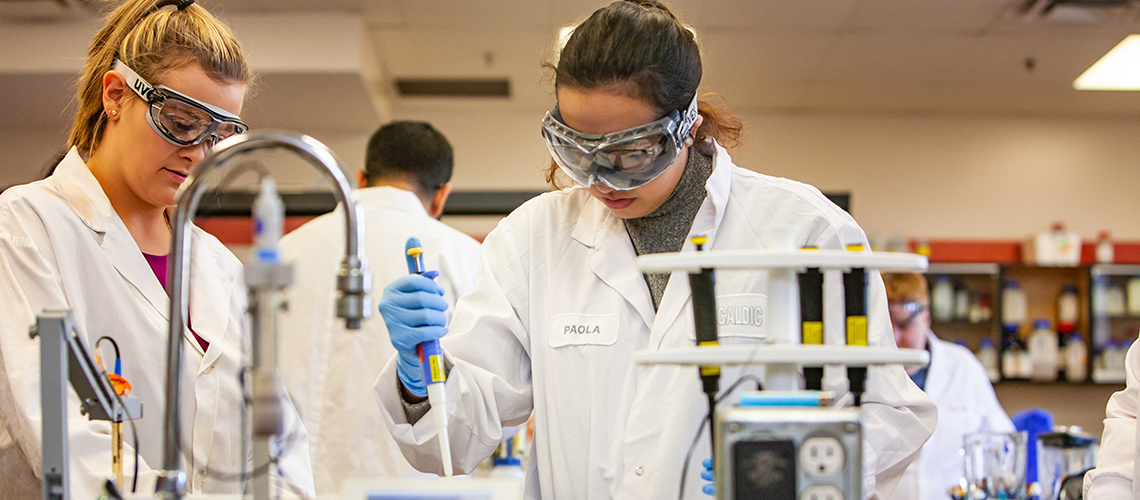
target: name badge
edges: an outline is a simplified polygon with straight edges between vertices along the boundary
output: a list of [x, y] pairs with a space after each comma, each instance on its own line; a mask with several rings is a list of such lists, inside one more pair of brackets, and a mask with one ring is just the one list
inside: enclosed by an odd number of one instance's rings
[[718, 334], [722, 337], [745, 337], [762, 339], [768, 337], [767, 316], [767, 296], [763, 294], [744, 293], [717, 296], [717, 303], [716, 318], [718, 326]]
[[553, 318], [549, 335], [550, 345], [555, 348], [573, 345], [614, 345], [617, 340], [620, 321], [617, 315], [561, 314]]

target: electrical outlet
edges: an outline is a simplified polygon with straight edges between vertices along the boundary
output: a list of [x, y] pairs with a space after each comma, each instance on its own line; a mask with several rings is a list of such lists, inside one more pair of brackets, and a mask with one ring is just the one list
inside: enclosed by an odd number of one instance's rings
[[[838, 439], [831, 437], [812, 437], [804, 441], [801, 445], [798, 453], [800, 466], [807, 475], [816, 477], [833, 476], [841, 472], [845, 463], [844, 448]], [[818, 500], [824, 500], [829, 497], [822, 497]]]
[[817, 485], [806, 488], [800, 496], [800, 500], [844, 500], [844, 497], [841, 491], [836, 486], [828, 485]]

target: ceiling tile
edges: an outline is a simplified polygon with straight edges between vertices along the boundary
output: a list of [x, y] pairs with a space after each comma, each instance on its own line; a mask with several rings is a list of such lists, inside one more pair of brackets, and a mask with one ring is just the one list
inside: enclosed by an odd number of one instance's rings
[[846, 27], [856, 30], [866, 30], [874, 32], [919, 33], [937, 33], [981, 30], [998, 18], [1004, 15], [1010, 8], [1011, 0], [958, 0], [946, 1], [912, 0], [873, 1], [865, 0], [859, 3]]
[[497, 0], [493, 2], [477, 2], [462, 0], [399, 0], [406, 17], [406, 24], [410, 27], [436, 27], [443, 26], [485, 30], [504, 27], [550, 27], [556, 23], [552, 18], [553, 0]]
[[704, 0], [700, 17], [699, 27], [708, 28], [742, 28], [753, 32], [774, 31], [783, 32], [801, 30], [835, 30], [844, 25], [856, 6], [856, 0], [796, 0], [792, 1], [776, 0]]
[[821, 56], [821, 63], [810, 76], [814, 80], [843, 82], [847, 85], [874, 86], [884, 82], [913, 82], [952, 81], [956, 76], [953, 70], [964, 51], [963, 43], [969, 40], [961, 37], [949, 35], [877, 34], [840, 34], [831, 38], [831, 44]]

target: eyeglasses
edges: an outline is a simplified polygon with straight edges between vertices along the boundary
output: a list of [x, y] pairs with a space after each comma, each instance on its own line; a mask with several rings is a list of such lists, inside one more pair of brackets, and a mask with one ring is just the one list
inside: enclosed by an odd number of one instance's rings
[[542, 122], [542, 132], [550, 152], [556, 163], [572, 180], [586, 188], [598, 182], [616, 190], [631, 190], [642, 186], [658, 177], [676, 160], [698, 116], [696, 95], [683, 115], [680, 110], [674, 110], [665, 117], [645, 125], [603, 135], [587, 134], [574, 130], [564, 123], [557, 107], [546, 114]]
[[[893, 327], [900, 330], [905, 330], [913, 323], [917, 316], [926, 310], [926, 306], [912, 301], [904, 302], [890, 302], [889, 307], [890, 317]], [[895, 315], [896, 309], [901, 309], [906, 314], [900, 315]]]
[[123, 62], [116, 59], [111, 68], [122, 74], [127, 80], [128, 86], [150, 106], [147, 116], [148, 123], [155, 132], [169, 142], [178, 146], [191, 146], [206, 142], [208, 148], [225, 139], [245, 132], [249, 128], [238, 117], [224, 110], [185, 95], [164, 86], [154, 87]]

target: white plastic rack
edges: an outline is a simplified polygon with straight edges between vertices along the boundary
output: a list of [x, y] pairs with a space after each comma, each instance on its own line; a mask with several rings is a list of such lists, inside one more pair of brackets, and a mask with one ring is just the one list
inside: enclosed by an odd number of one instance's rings
[[856, 268], [894, 272], [920, 272], [927, 269], [929, 260], [924, 256], [906, 253], [829, 250], [798, 250], [785, 243], [790, 239], [781, 236], [782, 241], [769, 247], [784, 248], [780, 250], [760, 250], [704, 251], [640, 256], [637, 261], [639, 269], [645, 272], [697, 271], [704, 269], [768, 269], [769, 343], [757, 345], [729, 345], [668, 349], [656, 351], [640, 351], [634, 355], [638, 364], [721, 365], [767, 364], [767, 388], [777, 390], [801, 390], [798, 366], [836, 365], [861, 366], [888, 364], [928, 364], [930, 355], [923, 350], [868, 346], [826, 345], [801, 345], [797, 272], [810, 268], [846, 271]]

